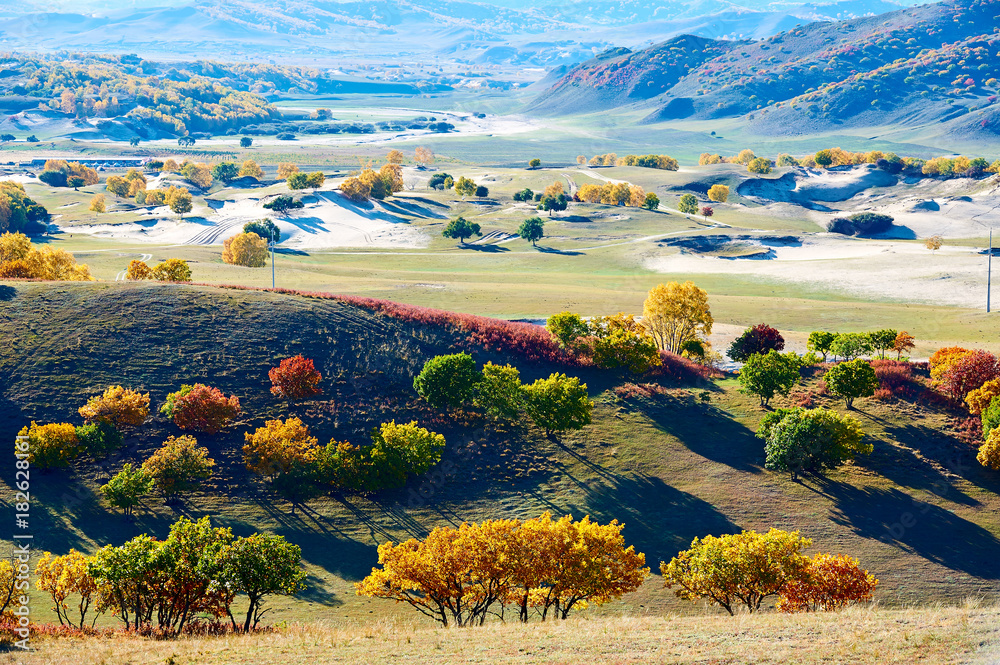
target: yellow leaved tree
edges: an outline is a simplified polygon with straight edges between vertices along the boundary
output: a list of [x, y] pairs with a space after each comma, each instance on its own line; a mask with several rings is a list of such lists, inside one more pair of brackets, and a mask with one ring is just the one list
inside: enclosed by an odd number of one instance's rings
[[[86, 617], [92, 605], [98, 601], [99, 592], [97, 584], [90, 574], [88, 568], [88, 557], [72, 548], [68, 554], [61, 556], [54, 556], [49, 552], [45, 552], [36, 565], [35, 573], [36, 577], [35, 584], [38, 589], [49, 594], [54, 604], [53, 608], [61, 625], [75, 626], [81, 629], [85, 627]], [[79, 596], [76, 608], [79, 616], [76, 620], [70, 617], [70, 609], [66, 602], [71, 595]], [[99, 610], [93, 619], [91, 626], [100, 614]]]
[[249, 267], [261, 267], [265, 266], [268, 254], [268, 242], [252, 231], [248, 233], [240, 233], [225, 240], [222, 255], [222, 259], [225, 263]]
[[138, 391], [118, 385], [108, 387], [102, 395], [90, 397], [85, 405], [79, 408], [79, 414], [89, 422], [106, 422], [118, 428], [141, 425], [149, 414], [149, 393], [142, 394]]
[[253, 433], [245, 432], [245, 444], [242, 449], [244, 461], [248, 470], [258, 475], [272, 477], [279, 473], [288, 471], [297, 463], [308, 463], [313, 462], [321, 449], [315, 437], [311, 436], [307, 427], [299, 418], [293, 417], [283, 421], [277, 419], [267, 421]]
[[713, 321], [709, 306], [707, 293], [689, 281], [684, 283], [670, 282], [653, 287], [644, 303], [642, 324], [657, 343], [659, 348], [674, 353], [680, 353], [684, 344], [689, 341], [705, 337], [711, 334]]

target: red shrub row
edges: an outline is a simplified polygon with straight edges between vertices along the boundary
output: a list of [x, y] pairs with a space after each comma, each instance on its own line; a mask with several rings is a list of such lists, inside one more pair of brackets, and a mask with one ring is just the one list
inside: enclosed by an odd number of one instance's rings
[[706, 366], [701, 365], [681, 356], [665, 351], [660, 351], [661, 366], [653, 369], [650, 373], [651, 376], [661, 377], [677, 383], [698, 383], [712, 375], [712, 370]]
[[661, 385], [650, 383], [640, 384], [630, 383], [626, 383], [615, 387], [613, 390], [616, 396], [623, 399], [627, 399], [639, 397], [652, 397], [656, 395], [665, 394], [668, 390]]
[[907, 362], [887, 359], [872, 359], [870, 363], [879, 381], [880, 386], [873, 397], [883, 401], [889, 401], [895, 397], [907, 399], [911, 399], [923, 392], [923, 386], [918, 378], [914, 376], [911, 364]]

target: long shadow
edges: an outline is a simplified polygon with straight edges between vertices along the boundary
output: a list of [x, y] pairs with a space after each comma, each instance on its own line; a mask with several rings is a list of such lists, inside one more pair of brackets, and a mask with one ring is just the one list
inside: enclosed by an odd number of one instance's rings
[[832, 521], [849, 528], [862, 537], [876, 539], [949, 568], [987, 579], [1000, 579], [1000, 568], [996, 564], [996, 555], [1000, 548], [1000, 541], [987, 530], [944, 509], [929, 503], [920, 502], [904, 492], [871, 487], [856, 487], [820, 479], [817, 483], [819, 491], [834, 502]]
[[0, 301], [9, 301], [14, 299], [17, 295], [17, 291], [14, 287], [7, 285], [0, 285]]
[[583, 252], [576, 251], [570, 250], [562, 250], [554, 248], [542, 246], [537, 246], [536, 248], [539, 252], [551, 254], [555, 254], [569, 256], [578, 256], [583, 254]]
[[463, 243], [461, 246], [462, 249], [471, 250], [488, 253], [501, 253], [511, 251], [507, 248], [493, 244], [467, 244]]
[[708, 459], [748, 473], [760, 473], [764, 462], [763, 441], [757, 438], [754, 433], [727, 413], [710, 405], [696, 404], [679, 399], [660, 397], [656, 403], [643, 405], [642, 410], [662, 431], [678, 439], [692, 451]]
[[[975, 458], [976, 450], [964, 443], [931, 428], [918, 425], [886, 425], [885, 431], [915, 450], [925, 457], [938, 463], [950, 473], [956, 475], [977, 486], [994, 493], [1000, 493], [1000, 479], [980, 465]], [[948, 493], [947, 498], [957, 500]], [[949, 491], [959, 491], [951, 487]]]
[[634, 544], [637, 550], [646, 554], [648, 565], [655, 569], [660, 561], [668, 561], [680, 551], [689, 547], [693, 537], [739, 532], [741, 528], [707, 502], [671, 486], [658, 477], [628, 475], [621, 477], [610, 483], [597, 486], [585, 495], [583, 505], [592, 518], [605, 522], [615, 519], [626, 524], [623, 532], [627, 544]]

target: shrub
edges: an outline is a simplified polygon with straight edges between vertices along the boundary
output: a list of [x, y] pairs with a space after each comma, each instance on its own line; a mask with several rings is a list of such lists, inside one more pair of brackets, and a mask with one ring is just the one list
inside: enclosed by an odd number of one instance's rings
[[191, 271], [186, 261], [178, 258], [169, 258], [152, 268], [152, 278], [158, 281], [171, 282], [187, 282], [191, 281]]
[[550, 316], [546, 322], [546, 329], [559, 344], [563, 348], [573, 348], [579, 339], [587, 335], [589, 329], [587, 323], [577, 314], [565, 311]]
[[938, 384], [944, 394], [956, 401], [963, 401], [969, 393], [980, 388], [989, 381], [1000, 378], [1000, 361], [991, 353], [981, 350], [976, 350], [961, 356], [948, 366], [939, 376]]
[[244, 462], [248, 470], [258, 475], [272, 477], [279, 473], [288, 472], [295, 463], [309, 464], [315, 461], [320, 450], [317, 439], [311, 435], [301, 419], [292, 417], [283, 422], [279, 419], [266, 421], [264, 426], [257, 428], [254, 433], [245, 432], [245, 443], [242, 449]]
[[730, 345], [727, 353], [732, 360], [739, 362], [744, 362], [753, 354], [767, 354], [770, 350], [780, 351], [784, 350], [784, 340], [779, 331], [765, 324], [758, 324], [748, 329]]
[[165, 498], [170, 499], [182, 493], [192, 491], [211, 476], [215, 461], [209, 457], [207, 448], [198, 446], [195, 437], [188, 435], [177, 437], [170, 436], [156, 452], [143, 462], [141, 469], [152, 479], [154, 486], [164, 494]]
[[252, 232], [243, 232], [225, 239], [222, 259], [224, 263], [248, 267], [264, 267], [267, 261], [269, 248], [267, 240]]
[[745, 394], [758, 396], [762, 407], [766, 406], [775, 394], [787, 395], [799, 380], [801, 364], [800, 359], [794, 353], [782, 354], [772, 349], [766, 354], [754, 354], [749, 357], [740, 370], [738, 378], [741, 385], [740, 391]]
[[75, 428], [81, 451], [96, 459], [104, 456], [119, 449], [123, 443], [123, 437], [119, 430], [112, 424], [106, 421], [96, 421]]
[[249, 222], [244, 225], [243, 230], [244, 233], [254, 233], [264, 239], [269, 241], [273, 239], [274, 243], [279, 243], [281, 239], [281, 231], [271, 219], [265, 218], [258, 220]]
[[842, 362], [829, 369], [824, 377], [826, 383], [831, 393], [844, 399], [847, 407], [851, 408], [855, 398], [872, 396], [879, 387], [879, 382], [875, 370], [866, 360], [860, 358], [855, 360]]
[[481, 376], [471, 355], [464, 353], [438, 356], [426, 361], [419, 375], [415, 377], [413, 385], [417, 393], [433, 406], [440, 408], [445, 406], [458, 407], [472, 398], [475, 385], [480, 380]]
[[524, 395], [518, 369], [508, 364], [501, 366], [489, 362], [483, 367], [481, 379], [475, 384], [473, 403], [478, 407], [486, 410], [487, 414], [498, 419], [514, 420], [518, 418], [524, 406]]
[[690, 549], [681, 552], [668, 563], [661, 563], [661, 574], [667, 588], [678, 587], [675, 593], [680, 598], [694, 601], [707, 598], [712, 604], [718, 604], [732, 615], [742, 604], [750, 613], [758, 611], [766, 598], [777, 595], [790, 583], [804, 578], [809, 560], [800, 552], [812, 542], [800, 536], [798, 531], [788, 532], [772, 528], [768, 533], [762, 534], [751, 531], [717, 537], [711, 535], [694, 539]]
[[170, 416], [175, 424], [182, 429], [213, 434], [222, 430], [241, 413], [239, 399], [235, 396], [226, 397], [219, 389], [198, 383], [186, 390], [183, 386], [179, 393], [175, 393], [172, 402], [168, 396], [170, 406]]
[[135, 507], [140, 505], [142, 498], [152, 490], [153, 484], [153, 479], [146, 471], [139, 467], [133, 467], [130, 463], [126, 463], [120, 472], [113, 477], [104, 485], [99, 488], [106, 501], [113, 507], [121, 509], [125, 516], [131, 516]]
[[278, 367], [271, 368], [268, 375], [272, 385], [270, 390], [273, 395], [284, 398], [290, 401], [297, 400], [316, 395], [322, 392], [318, 386], [322, 378], [321, 374], [315, 369], [313, 360], [299, 355], [281, 360]]
[[89, 422], [106, 422], [118, 428], [142, 425], [149, 413], [149, 395], [118, 385], [107, 388], [102, 395], [89, 398], [87, 404], [78, 409], [79, 415]]
[[893, 216], [877, 213], [866, 212], [852, 215], [846, 218], [841, 217], [835, 218], [826, 223], [829, 232], [852, 236], [869, 236], [887, 232], [891, 229], [894, 220]]
[[847, 555], [835, 555], [820, 553], [809, 559], [805, 572], [801, 579], [792, 580], [782, 588], [777, 605], [778, 610], [786, 613], [816, 611], [834, 611], [855, 603], [871, 601], [879, 580], [861, 568], [857, 560]]
[[636, 374], [642, 374], [659, 365], [661, 361], [655, 340], [646, 331], [632, 316], [621, 312], [613, 316], [597, 317], [591, 321], [590, 328], [592, 335], [592, 357], [596, 366], [607, 369], [619, 369]]
[[869, 362], [874, 371], [879, 383], [879, 391], [886, 391], [890, 397], [913, 398], [920, 392], [920, 386], [916, 378], [913, 374], [912, 367], [909, 363], [901, 361], [875, 359]]
[[331, 441], [324, 452], [320, 465], [324, 478], [334, 486], [361, 492], [371, 492], [402, 487], [409, 475], [421, 475], [439, 462], [445, 446], [445, 437], [418, 426], [415, 422], [397, 425], [394, 421], [382, 425], [372, 436], [372, 446], [361, 447], [345, 442]]
[[993, 427], [987, 436], [986, 439], [979, 449], [977, 456], [977, 460], [983, 466], [995, 470], [1000, 470], [1000, 429]]
[[793, 480], [805, 471], [819, 473], [826, 469], [833, 469], [860, 454], [869, 455], [873, 450], [873, 445], [862, 443], [864, 435], [859, 421], [851, 416], [824, 409], [804, 409], [796, 407], [789, 409], [780, 409], [765, 415], [758, 428], [757, 436], [765, 441], [766, 469], [789, 471]]
[[28, 459], [32, 466], [43, 470], [67, 467], [71, 461], [77, 457], [80, 451], [78, 438], [74, 426], [68, 423], [39, 425], [32, 420], [30, 427], [23, 427], [17, 437], [27, 437], [29, 455]]
[[981, 423], [983, 435], [988, 436], [1000, 423], [1000, 399], [991, 399], [990, 404], [981, 412]]
[[573, 429], [580, 429], [591, 422], [591, 415], [594, 405], [588, 396], [586, 384], [581, 384], [577, 377], [568, 377], [564, 374], [553, 373], [546, 379], [539, 379], [529, 385], [524, 386], [526, 412], [536, 425], [545, 429], [548, 435]]

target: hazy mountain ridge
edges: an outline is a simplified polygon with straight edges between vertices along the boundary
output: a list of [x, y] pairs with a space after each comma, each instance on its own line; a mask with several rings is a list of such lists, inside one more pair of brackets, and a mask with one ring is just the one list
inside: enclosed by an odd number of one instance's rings
[[[837, 23], [811, 23], [758, 42], [737, 44], [708, 39], [698, 52], [698, 47], [674, 39], [637, 52], [623, 52], [581, 64], [539, 97], [533, 107], [540, 112], [557, 113], [575, 103], [565, 90], [578, 87], [577, 106], [598, 100], [609, 105], [641, 103], [650, 107], [649, 121], [746, 116], [760, 131], [804, 131], [845, 122], [872, 124], [906, 120], [919, 123], [952, 119], [973, 111], [983, 111], [982, 130], [996, 125], [997, 113], [991, 107], [996, 101], [995, 79], [1000, 75], [1000, 59], [995, 54], [1000, 37], [994, 30], [1000, 23], [1000, 0], [967, 0], [916, 7]], [[633, 90], [645, 80], [670, 81], [675, 67], [663, 59], [665, 52], [685, 54], [687, 63], [698, 63], [667, 90], [649, 100], [614, 94], [616, 88]], [[926, 108], [935, 105], [950, 106], [935, 113]], [[915, 115], [913, 105], [924, 107]], [[618, 74], [607, 78], [610, 69]]]

